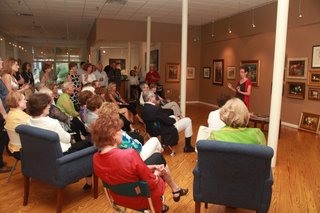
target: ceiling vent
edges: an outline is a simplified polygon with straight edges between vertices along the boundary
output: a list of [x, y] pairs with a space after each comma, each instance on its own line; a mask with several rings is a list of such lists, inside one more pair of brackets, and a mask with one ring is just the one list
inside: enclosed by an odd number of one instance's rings
[[35, 16], [33, 14], [29, 13], [18, 13], [15, 15], [20, 16], [31, 17]]
[[106, 4], [111, 4], [116, 3], [124, 5], [129, 1], [127, 0], [106, 0]]

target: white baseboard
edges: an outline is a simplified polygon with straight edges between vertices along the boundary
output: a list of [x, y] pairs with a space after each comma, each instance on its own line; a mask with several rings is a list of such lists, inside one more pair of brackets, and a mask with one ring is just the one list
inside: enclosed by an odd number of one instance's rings
[[293, 124], [286, 122], [282, 121], [281, 124], [285, 126], [293, 128], [298, 129], [298, 125]]

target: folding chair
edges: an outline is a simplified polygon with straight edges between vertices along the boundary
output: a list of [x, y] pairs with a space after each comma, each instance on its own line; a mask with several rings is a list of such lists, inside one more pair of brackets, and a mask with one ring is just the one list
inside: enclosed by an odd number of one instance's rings
[[146, 198], [147, 200], [148, 198], [149, 208], [151, 209], [132, 209], [141, 212], [151, 212], [155, 213], [154, 207], [151, 199], [151, 195], [147, 182], [143, 181], [113, 185], [109, 185], [109, 184], [103, 181], [102, 181], [104, 188], [105, 193], [112, 207], [118, 212], [122, 213], [126, 212], [127, 207], [118, 205], [114, 200], [111, 195], [110, 191], [119, 195], [133, 197], [141, 196]]

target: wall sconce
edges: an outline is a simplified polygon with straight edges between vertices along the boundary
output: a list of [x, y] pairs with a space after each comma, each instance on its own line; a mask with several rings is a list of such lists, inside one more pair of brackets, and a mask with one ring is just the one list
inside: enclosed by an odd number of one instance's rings
[[211, 26], [211, 37], [213, 38], [215, 36], [214, 29], [214, 21], [213, 19]]

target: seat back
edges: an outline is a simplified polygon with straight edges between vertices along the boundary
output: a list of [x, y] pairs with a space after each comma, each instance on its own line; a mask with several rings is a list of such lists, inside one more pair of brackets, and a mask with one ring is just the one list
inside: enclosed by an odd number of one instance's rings
[[[144, 181], [143, 181], [128, 183], [114, 185], [110, 185], [104, 181], [103, 182], [102, 180], [106, 195], [108, 198], [111, 204], [114, 208], [118, 210], [119, 208], [113, 199], [110, 193], [109, 194], [109, 190], [116, 194], [123, 196], [133, 197], [140, 196], [144, 197], [148, 200], [150, 208], [152, 212], [155, 212], [151, 198], [151, 194], [149, 190], [148, 183]], [[144, 211], [145, 209], [140, 210], [139, 208], [139, 211]]]
[[45, 182], [55, 184], [56, 168], [57, 167], [56, 162], [57, 159], [63, 156], [61, 148], [58, 134], [54, 132], [39, 128], [26, 125], [20, 125], [16, 127], [16, 132], [19, 133], [22, 147], [21, 151], [22, 173], [27, 176], [36, 178]]
[[152, 137], [156, 137], [160, 135], [160, 122], [158, 121], [144, 121], [146, 126], [146, 132]]
[[9, 139], [9, 144], [11, 144], [17, 146], [21, 146], [20, 138], [18, 133], [13, 130], [7, 129], [6, 129]]
[[267, 146], [224, 142], [204, 140], [200, 140], [197, 144], [198, 156], [198, 160], [197, 165], [194, 171], [194, 199], [195, 201], [219, 204], [235, 207], [245, 208], [255, 210], [259, 210], [263, 212], [269, 208], [271, 197], [273, 180], [271, 170], [271, 161], [273, 154], [273, 149]]

